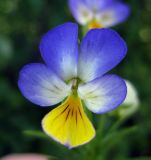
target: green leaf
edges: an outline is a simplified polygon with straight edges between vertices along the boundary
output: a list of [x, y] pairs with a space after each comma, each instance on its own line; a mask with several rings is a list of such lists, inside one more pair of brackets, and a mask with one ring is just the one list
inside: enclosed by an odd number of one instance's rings
[[26, 130], [22, 132], [24, 133], [22, 134], [24, 134], [28, 136], [36, 137], [41, 138], [48, 139], [48, 136], [41, 131], [31, 130]]

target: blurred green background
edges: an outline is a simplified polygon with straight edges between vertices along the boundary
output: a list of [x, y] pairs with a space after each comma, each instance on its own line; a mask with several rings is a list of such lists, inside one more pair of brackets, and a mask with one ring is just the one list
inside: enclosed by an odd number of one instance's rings
[[[41, 108], [27, 101], [21, 94], [17, 86], [18, 73], [23, 66], [28, 63], [42, 61], [38, 47], [41, 38], [43, 34], [53, 27], [67, 21], [74, 21], [69, 11], [66, 0], [0, 0], [0, 157], [12, 153], [19, 153], [32, 152], [53, 155], [63, 160], [76, 159], [82, 160], [82, 156], [85, 152], [87, 154], [87, 159], [92, 159], [101, 152], [102, 148], [91, 148], [91, 144], [73, 150], [69, 150], [44, 136], [41, 132], [41, 120], [43, 117], [52, 108]], [[120, 65], [114, 71], [124, 78], [129, 80], [133, 83], [137, 90], [141, 104], [138, 112], [136, 113], [123, 124], [124, 127], [130, 126], [135, 124], [139, 128], [135, 131], [120, 138], [117, 136], [113, 138], [118, 140], [113, 145], [108, 151], [108, 155], [113, 155], [112, 158], [108, 157], [105, 159], [117, 159], [121, 160], [128, 159], [151, 159], [146, 157], [151, 157], [151, 0], [131, 0], [127, 1], [131, 8], [131, 15], [127, 21], [113, 28], [118, 31], [128, 44], [128, 55]], [[29, 131], [30, 130], [38, 131], [36, 134]], [[101, 115], [96, 115], [97, 118], [103, 116]], [[84, 151], [88, 149], [89, 153]]]

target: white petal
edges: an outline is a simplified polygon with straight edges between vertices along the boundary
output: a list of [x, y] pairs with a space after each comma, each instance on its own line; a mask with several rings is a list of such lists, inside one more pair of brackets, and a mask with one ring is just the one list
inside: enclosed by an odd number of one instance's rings
[[95, 113], [103, 113], [108, 112], [114, 109], [118, 106], [124, 101], [126, 94], [126, 86], [124, 80], [123, 80], [119, 77], [115, 75], [106, 75], [104, 76], [96, 79], [84, 85], [79, 86], [78, 91], [79, 96], [83, 99], [88, 109]]
[[137, 96], [137, 91], [133, 84], [130, 81], [126, 80], [125, 80], [127, 87], [127, 94], [126, 98], [123, 103], [118, 109], [118, 113], [121, 118], [129, 117], [130, 116], [136, 112], [138, 110], [140, 102], [139, 101], [138, 94]]
[[96, 15], [96, 20], [104, 27], [111, 27], [114, 23], [116, 19], [116, 17], [114, 15], [114, 11], [110, 10], [109, 10], [102, 12]]
[[138, 106], [139, 105], [139, 101], [137, 93], [137, 91], [134, 86], [130, 81], [126, 80], [125, 83], [126, 81], [127, 89], [127, 95], [125, 101], [122, 103], [125, 105], [129, 105]]

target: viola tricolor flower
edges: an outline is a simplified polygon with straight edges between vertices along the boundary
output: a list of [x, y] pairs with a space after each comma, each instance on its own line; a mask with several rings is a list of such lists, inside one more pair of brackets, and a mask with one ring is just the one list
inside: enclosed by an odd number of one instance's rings
[[126, 20], [126, 19], [129, 15], [129, 6], [121, 2], [119, 2], [115, 0], [68, 0], [69, 2], [69, 7], [71, 11], [71, 12], [78, 23], [85, 26], [87, 25], [89, 29], [96, 28], [102, 28], [111, 27], [122, 22]]
[[58, 106], [47, 114], [42, 121], [42, 127], [46, 134], [50, 136], [55, 140], [68, 147], [71, 148], [87, 143], [95, 136], [95, 129], [86, 115], [84, 109], [83, 102], [89, 110], [98, 114], [102, 114], [110, 111], [114, 109], [124, 101], [126, 94], [126, 86], [124, 80], [117, 76], [112, 74], [105, 75], [107, 72], [113, 68], [125, 57], [127, 49], [126, 45], [122, 38], [114, 31], [110, 29], [93, 29], [86, 34], [78, 48], [78, 26], [73, 23], [66, 23], [51, 30], [45, 34], [41, 41], [40, 46], [41, 54], [46, 64], [36, 63], [26, 65], [20, 72], [18, 84], [21, 91], [24, 96], [33, 103], [43, 107], [54, 105], [63, 102]]

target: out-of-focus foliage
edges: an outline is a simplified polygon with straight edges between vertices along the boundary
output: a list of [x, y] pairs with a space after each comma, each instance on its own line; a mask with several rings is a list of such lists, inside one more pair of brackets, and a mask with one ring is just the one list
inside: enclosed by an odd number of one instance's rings
[[[101, 153], [106, 155], [104, 160], [108, 159], [123, 160], [133, 160], [137, 159], [146, 160], [151, 156], [151, 123], [151, 77], [150, 73], [151, 69], [151, 0], [139, 0], [125, 1], [131, 6], [131, 15], [126, 22], [113, 29], [117, 30], [126, 41], [128, 45], [128, 55], [120, 65], [113, 71], [116, 72], [124, 78], [130, 80], [137, 89], [141, 104], [138, 112], [121, 125], [118, 133], [108, 130], [109, 126], [114, 124], [115, 119], [113, 118], [108, 119], [104, 118], [107, 115], [94, 115], [94, 123], [97, 129], [98, 125], [102, 125], [104, 129], [99, 131], [95, 139], [90, 143], [77, 149], [69, 150], [58, 144], [44, 135], [40, 132], [41, 128], [40, 124], [43, 117], [51, 108], [41, 108], [31, 103], [24, 98], [19, 91], [17, 85], [17, 80], [19, 71], [23, 65], [32, 62], [42, 61], [38, 47], [42, 35], [53, 27], [67, 21], [74, 21], [69, 11], [66, 0], [25, 0], [0, 0], [0, 156], [1, 156], [11, 153], [34, 152], [52, 155], [58, 157], [63, 160], [72, 159], [78, 159], [101, 160]], [[106, 135], [108, 132], [108, 135], [102, 144], [98, 145], [102, 135]], [[129, 130], [120, 130], [123, 126], [125, 128], [129, 127]], [[107, 147], [107, 153], [103, 152], [105, 147]], [[32, 131], [37, 130], [37, 133]]]

